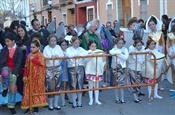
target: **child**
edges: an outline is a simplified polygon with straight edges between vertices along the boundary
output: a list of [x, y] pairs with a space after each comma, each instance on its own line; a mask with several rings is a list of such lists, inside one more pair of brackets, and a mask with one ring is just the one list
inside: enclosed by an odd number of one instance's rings
[[[46, 74], [45, 63], [45, 59], [43, 55], [40, 51], [41, 44], [40, 44], [39, 40], [36, 39], [31, 42], [31, 53], [27, 56], [26, 65], [25, 65], [23, 78], [24, 84], [24, 90], [22, 103], [21, 108], [24, 109], [28, 109], [24, 112], [27, 113], [29, 112], [29, 94], [30, 96], [29, 86], [31, 85], [32, 90], [31, 88], [32, 93], [44, 93], [45, 91], [45, 80]], [[33, 96], [32, 98], [32, 102], [33, 112], [36, 113], [38, 112], [38, 107], [45, 106], [47, 105], [46, 95], [39, 95], [37, 96]], [[30, 80], [32, 80], [32, 84], [30, 84]]]
[[[168, 54], [168, 58], [170, 60], [170, 66], [171, 66], [171, 69], [168, 70], [172, 72], [172, 83], [173, 83], [173, 89], [170, 89], [170, 91], [175, 91], [175, 25], [172, 26], [171, 31], [167, 36], [167, 45], [166, 44], [167, 54]], [[171, 75], [167, 75], [168, 76], [168, 79], [171, 79], [171, 78], [169, 78], [169, 77], [171, 77]], [[170, 73], [171, 74], [171, 73]]]
[[[46, 83], [47, 91], [49, 92], [60, 91], [61, 89], [61, 70], [62, 72], [61, 65], [61, 60], [47, 60], [46, 63]], [[45, 58], [54, 58], [63, 57], [64, 55], [62, 50], [60, 46], [58, 45], [57, 44], [57, 40], [58, 40], [56, 35], [52, 34], [48, 37], [48, 39], [49, 45], [46, 46], [43, 51], [43, 54]], [[56, 110], [60, 110], [61, 108], [62, 107], [58, 106], [58, 102], [59, 96], [58, 94], [54, 95], [48, 95], [48, 101], [49, 109], [50, 111], [54, 110], [54, 107]]]
[[[64, 90], [62, 91], [67, 90], [69, 89], [69, 85], [68, 72], [68, 61], [66, 60], [62, 60], [61, 64], [62, 70], [62, 75], [61, 73], [62, 77], [62, 81], [61, 79], [62, 83], [61, 90]], [[68, 48], [69, 44], [69, 42], [67, 40], [63, 39], [62, 38], [59, 42], [59, 46], [60, 44], [62, 51], [63, 49], [64, 56], [66, 56], [66, 49]], [[64, 107], [66, 105], [65, 100], [65, 94], [63, 94], [65, 93], [61, 94], [62, 103], [62, 107]], [[71, 93], [67, 93], [68, 99], [70, 104], [72, 104], [72, 102]]]
[[[139, 52], [144, 52], [144, 49], [141, 47], [143, 47], [143, 43], [141, 39], [137, 39], [136, 41], [135, 39], [133, 46], [135, 47], [130, 50], [129, 51], [131, 55], [129, 57], [129, 66], [128, 64], [129, 70], [128, 69], [129, 77], [129, 85], [141, 84], [142, 82], [142, 73], [141, 75], [142, 68], [144, 61], [144, 55], [134, 55], [134, 53]], [[140, 95], [141, 90], [140, 92], [140, 87], [132, 87], [134, 88], [129, 88], [131, 92], [132, 94], [133, 92], [135, 102], [138, 103], [142, 100], [141, 99], [137, 97], [139, 96], [137, 94], [139, 93]], [[137, 66], [136, 64], [137, 62]]]
[[[80, 91], [83, 87], [84, 75], [84, 62], [82, 58], [78, 58], [77, 60], [76, 58], [76, 62], [75, 64], [75, 59], [69, 59], [68, 62], [69, 80], [70, 82], [70, 89], [76, 89], [74, 90], [79, 89]], [[71, 42], [72, 46], [68, 48], [67, 48], [66, 52], [68, 57], [72, 58], [76, 56], [87, 56], [88, 54], [88, 52], [82, 48], [80, 47], [79, 46], [81, 42], [81, 41], [77, 36], [73, 36], [71, 40]], [[82, 92], [78, 92], [77, 95], [78, 93], [78, 106], [76, 103], [76, 97], [77, 97], [76, 93], [72, 93], [73, 104], [72, 107], [74, 108], [78, 107], [82, 107], [82, 100], [81, 102], [82, 96]], [[76, 68], [76, 72], [75, 70]]]
[[[104, 69], [106, 58], [102, 57], [97, 57], [97, 59], [94, 57], [95, 58], [90, 58], [86, 61], [88, 61], [86, 65], [85, 71], [86, 75], [86, 79], [88, 80], [89, 88], [90, 89], [95, 88], [99, 88], [99, 81], [102, 81], [103, 79], [103, 75]], [[89, 48], [88, 53], [91, 55], [95, 55], [101, 54], [105, 53], [101, 50], [96, 49], [97, 45], [97, 44], [93, 39], [91, 42], [90, 40], [88, 47], [89, 45]], [[94, 93], [95, 91], [95, 103], [99, 105], [101, 105], [101, 103], [98, 98], [99, 98], [99, 90], [95, 90]], [[89, 91], [89, 99], [90, 97], [89, 105], [92, 105], [93, 103], [93, 91]], [[97, 64], [96, 62], [97, 61]]]
[[[156, 43], [154, 40], [151, 39], [147, 41], [147, 45], [145, 49], [146, 49], [145, 52], [149, 52], [153, 53], [156, 57], [156, 83], [154, 89], [154, 98], [162, 99], [164, 97], [159, 96], [158, 93], [158, 83], [161, 79], [160, 75], [161, 76], [162, 69], [161, 69], [164, 59], [162, 59], [166, 56], [162, 53], [158, 52], [159, 51], [155, 49]], [[154, 58], [152, 56], [148, 55], [147, 57], [147, 61], [146, 59], [145, 62], [146, 64], [143, 65], [143, 70], [142, 74], [144, 77], [144, 79], [143, 79], [145, 83], [153, 83], [154, 69], [154, 60], [153, 60]], [[148, 90], [149, 98], [153, 98], [151, 96], [151, 86], [148, 86]], [[146, 72], [145, 69], [145, 67], [146, 68]], [[146, 67], [144, 66], [146, 65]]]
[[17, 88], [16, 85], [17, 76], [19, 71], [19, 69], [22, 59], [22, 51], [15, 43], [16, 38], [14, 34], [12, 33], [7, 33], [5, 36], [5, 42], [6, 46], [1, 50], [0, 57], [0, 85], [2, 86], [0, 90], [0, 93], [2, 90], [2, 97], [3, 99], [0, 99], [2, 102], [6, 97], [7, 99], [7, 105], [11, 112], [11, 114], [15, 115], [16, 113], [15, 107], [16, 97]]
[[[115, 85], [121, 86], [125, 85], [125, 76], [126, 60], [128, 59], [129, 55], [128, 51], [126, 47], [124, 47], [125, 42], [123, 38], [118, 38], [120, 39], [116, 39], [115, 43], [116, 45], [111, 51], [110, 49], [110, 54], [112, 55], [116, 55], [116, 56], [112, 56], [112, 66], [111, 64], [113, 75], [113, 79], [114, 85], [117, 84]], [[124, 98], [124, 89], [121, 88], [119, 89], [115, 89], [116, 100], [116, 103], [125, 103]], [[120, 96], [120, 99], [118, 95], [119, 91], [120, 89], [121, 98]], [[117, 55], [117, 66], [116, 63], [116, 57]], [[116, 70], [117, 68], [117, 72]]]

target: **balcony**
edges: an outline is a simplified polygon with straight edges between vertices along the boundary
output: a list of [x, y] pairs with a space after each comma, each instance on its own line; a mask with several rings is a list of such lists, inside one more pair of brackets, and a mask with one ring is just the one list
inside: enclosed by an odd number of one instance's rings
[[72, 4], [74, 0], [59, 0], [60, 5], [63, 5]]

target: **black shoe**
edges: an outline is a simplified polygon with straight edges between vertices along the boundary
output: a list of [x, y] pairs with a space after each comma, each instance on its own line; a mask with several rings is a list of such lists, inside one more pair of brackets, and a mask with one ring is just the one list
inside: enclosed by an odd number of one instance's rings
[[145, 94], [141, 92], [137, 95], [140, 96], [145, 96]]
[[33, 109], [33, 113], [38, 113], [39, 109], [38, 111], [38, 107], [36, 107]]
[[139, 101], [143, 101], [139, 98], [138, 99]]
[[72, 105], [72, 108], [76, 108], [77, 106]]
[[133, 102], [138, 103], [140, 102], [140, 100], [136, 100]]
[[69, 104], [73, 104], [73, 102], [69, 102]]
[[65, 107], [67, 105], [65, 104], [60, 107]]
[[12, 115], [16, 115], [17, 113], [15, 109], [16, 108], [9, 108], [10, 111]]
[[81, 108], [82, 108], [82, 105], [79, 105], [76, 107]]
[[116, 103], [119, 104], [122, 102], [120, 100], [116, 100]]
[[23, 113], [26, 114], [30, 112], [30, 109], [28, 109]]
[[125, 101], [121, 101], [121, 104], [125, 104], [126, 102]]
[[53, 106], [51, 109], [49, 106], [48, 110], [49, 108], [49, 111], [53, 111], [54, 110]]
[[2, 96], [5, 97], [6, 97], [8, 92], [8, 89], [4, 90], [3, 89]]
[[59, 106], [54, 108], [57, 110], [61, 110], [61, 107]]

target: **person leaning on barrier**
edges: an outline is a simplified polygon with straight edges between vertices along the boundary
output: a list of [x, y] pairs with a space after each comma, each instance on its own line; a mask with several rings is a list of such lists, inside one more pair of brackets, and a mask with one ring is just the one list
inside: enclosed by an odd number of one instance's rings
[[[113, 77], [112, 81], [114, 86], [124, 86], [125, 84], [125, 76], [126, 60], [128, 59], [129, 55], [128, 51], [126, 47], [124, 47], [125, 42], [123, 38], [118, 38], [120, 39], [116, 39], [115, 44], [116, 44], [113, 49], [108, 52], [112, 55], [116, 55], [117, 56], [112, 56], [112, 61], [111, 68], [113, 73]], [[122, 88], [118, 89], [114, 89], [116, 98], [116, 103], [125, 103], [124, 98], [124, 89]], [[120, 98], [119, 95], [119, 90], [120, 92]], [[117, 62], [117, 66], [116, 64]]]
[[[134, 41], [133, 48], [129, 50], [130, 55], [128, 61], [128, 66], [129, 70], [128, 68], [129, 77], [128, 84], [131, 85], [141, 84], [142, 82], [142, 70], [143, 64], [145, 61], [144, 55], [143, 54], [141, 55], [135, 55], [135, 53], [142, 52], [144, 52], [143, 45], [144, 45], [141, 39], [138, 39]], [[145, 95], [141, 92], [141, 88], [139, 87], [132, 87], [128, 89], [130, 90], [129, 91], [133, 94], [134, 98], [134, 100], [137, 104], [138, 103], [142, 100], [139, 97], [139, 95]]]
[[[61, 75], [62, 71], [61, 64], [61, 60], [46, 60], [46, 87], [47, 92], [52, 92], [57, 91], [57, 92], [61, 90], [61, 83], [62, 79]], [[60, 46], [56, 44], [58, 39], [56, 35], [52, 34], [48, 37], [48, 41], [49, 45], [46, 46], [43, 51], [43, 54], [45, 58], [53, 58], [64, 57], [63, 51], [62, 50]], [[56, 95], [48, 95], [48, 102], [49, 108], [48, 108], [50, 111], [54, 110], [55, 107], [56, 110], [60, 110], [61, 108], [58, 104], [59, 94], [54, 94]]]
[[[68, 69], [69, 75], [70, 89], [73, 90], [81, 90], [83, 88], [84, 74], [84, 59], [82, 58], [78, 58], [78, 60], [77, 58], [75, 63], [75, 59], [68, 59]], [[66, 52], [68, 57], [71, 58], [78, 56], [87, 56], [88, 54], [88, 52], [82, 48], [80, 47], [79, 46], [81, 42], [81, 41], [77, 36], [73, 36], [71, 40], [71, 45], [73, 45], [68, 48], [67, 48]], [[76, 96], [76, 93], [72, 93], [73, 103], [72, 107], [74, 108], [78, 107], [82, 107], [82, 92], [78, 92]], [[78, 106], [76, 100], [77, 96], [78, 94]], [[75, 70], [76, 67], [76, 72]]]

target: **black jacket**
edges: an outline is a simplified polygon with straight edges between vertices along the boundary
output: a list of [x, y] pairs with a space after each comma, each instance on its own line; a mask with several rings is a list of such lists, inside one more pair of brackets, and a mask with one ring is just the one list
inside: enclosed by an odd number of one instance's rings
[[[22, 49], [18, 47], [17, 47], [15, 52], [14, 55], [14, 61], [15, 65], [14, 63], [14, 69], [12, 73], [13, 74], [17, 76], [18, 72], [19, 72], [19, 68], [21, 64], [22, 60], [22, 54], [23, 56]], [[1, 50], [0, 57], [0, 73], [2, 69], [2, 68], [8, 65], [6, 63], [9, 53], [8, 48], [6, 46]]]

